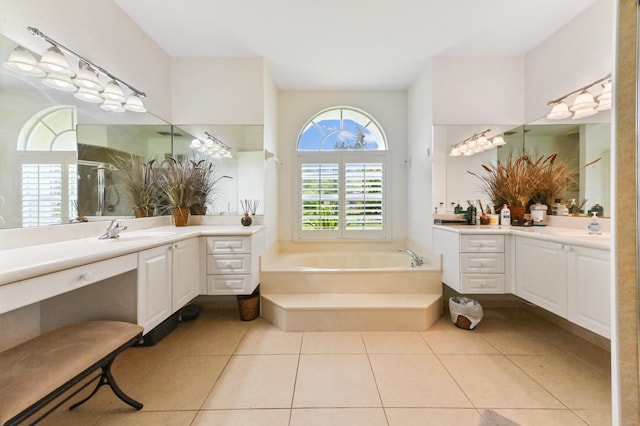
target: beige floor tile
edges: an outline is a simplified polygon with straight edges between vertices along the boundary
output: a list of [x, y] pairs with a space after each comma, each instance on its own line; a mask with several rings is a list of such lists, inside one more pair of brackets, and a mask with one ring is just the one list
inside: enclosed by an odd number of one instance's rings
[[290, 409], [253, 409], [251, 410], [210, 410], [200, 411], [191, 426], [209, 426], [213, 425], [226, 426], [289, 426]]
[[98, 426], [119, 426], [123, 425], [132, 426], [190, 426], [198, 411], [171, 411], [147, 412], [139, 411], [141, 412], [115, 413], [109, 414], [100, 419], [96, 424]]
[[485, 408], [565, 408], [558, 400], [505, 357], [501, 355], [439, 355], [440, 359], [462, 389], [476, 407]]
[[229, 356], [180, 356], [166, 359], [141, 380], [139, 385], [132, 390], [130, 395], [145, 405], [143, 411], [170, 410], [199, 410], [229, 360]]
[[332, 407], [382, 407], [369, 362], [365, 354], [319, 354], [317, 355], [301, 355], [293, 403], [293, 407], [297, 408]]
[[512, 355], [510, 359], [537, 382], [569, 408], [574, 409], [611, 409], [611, 382], [609, 377], [592, 370], [585, 364], [571, 356], [563, 355], [544, 355], [534, 356]]
[[523, 326], [519, 328], [509, 327], [488, 331], [477, 329], [478, 334], [501, 353], [506, 355], [517, 354], [527, 355], [530, 354], [542, 354], [559, 353], [560, 349], [552, 343], [546, 335], [532, 327]]
[[338, 425], [361, 426], [387, 426], [387, 422], [383, 408], [321, 408], [319, 409], [293, 409], [291, 415], [291, 421], [290, 426], [317, 426]]
[[574, 410], [574, 412], [590, 426], [608, 426], [612, 425], [612, 414], [611, 410]]
[[464, 330], [456, 327], [449, 321], [444, 321], [440, 320], [430, 330], [419, 333], [434, 353], [439, 354], [496, 354], [499, 352], [492, 346], [479, 334], [474, 330]]
[[509, 419], [524, 426], [535, 426], [539, 425], [550, 426], [584, 426], [584, 422], [570, 410], [564, 409], [555, 410], [543, 409], [495, 409], [496, 412]]
[[176, 355], [232, 355], [235, 351], [244, 335], [247, 333], [248, 327], [229, 324], [225, 327], [213, 326], [208, 327], [200, 326], [192, 329], [187, 332], [185, 338], [180, 346], [173, 353]]
[[476, 409], [458, 409], [436, 408], [385, 408], [389, 426], [477, 426], [480, 416]]
[[430, 354], [432, 353], [428, 346], [418, 332], [364, 332], [362, 335], [368, 353], [413, 353]]
[[366, 353], [361, 332], [306, 332], [303, 334], [301, 354], [318, 354], [341, 353], [345, 354], [350, 353]]
[[451, 407], [468, 408], [472, 406], [468, 399], [436, 357], [428, 354], [378, 354], [369, 356], [384, 407]]
[[300, 352], [302, 337], [302, 333], [290, 332], [285, 332], [273, 326], [260, 326], [253, 327], [245, 334], [236, 351], [236, 354], [299, 354]]
[[290, 408], [292, 399], [298, 361], [298, 355], [241, 355], [232, 357], [224, 372], [216, 384], [204, 405], [204, 409], [237, 409], [260, 408]]

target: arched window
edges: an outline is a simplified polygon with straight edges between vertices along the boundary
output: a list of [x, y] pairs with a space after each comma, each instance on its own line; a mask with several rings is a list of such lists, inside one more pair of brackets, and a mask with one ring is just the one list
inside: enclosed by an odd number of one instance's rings
[[77, 155], [76, 132], [77, 116], [75, 107], [65, 106], [56, 106], [43, 110], [32, 116], [22, 128], [17, 141], [17, 150], [20, 174], [20, 197], [22, 226], [26, 227], [65, 223], [72, 217], [77, 217]]
[[386, 206], [386, 185], [387, 142], [384, 132], [375, 119], [365, 112], [351, 107], [334, 107], [319, 112], [306, 123], [299, 134], [297, 144], [297, 204], [296, 239], [321, 239], [325, 238], [360, 239], [388, 238]]

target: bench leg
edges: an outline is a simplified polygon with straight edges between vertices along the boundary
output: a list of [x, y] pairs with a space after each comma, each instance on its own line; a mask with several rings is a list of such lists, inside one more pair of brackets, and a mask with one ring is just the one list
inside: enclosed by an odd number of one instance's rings
[[137, 410], [142, 410], [143, 404], [131, 398], [122, 391], [117, 384], [111, 373], [111, 366], [113, 362], [112, 358], [106, 365], [102, 366], [102, 373], [96, 386], [89, 396], [74, 404], [69, 407], [69, 411], [83, 404], [96, 394], [100, 387], [107, 384], [111, 388], [115, 395], [119, 397], [123, 401]]

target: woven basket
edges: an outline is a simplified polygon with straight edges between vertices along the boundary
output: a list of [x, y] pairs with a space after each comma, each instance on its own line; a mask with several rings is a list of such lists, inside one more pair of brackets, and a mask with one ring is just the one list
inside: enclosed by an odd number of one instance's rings
[[250, 321], [255, 319], [259, 316], [260, 308], [260, 294], [253, 294], [249, 295], [238, 295], [237, 300], [241, 321]]

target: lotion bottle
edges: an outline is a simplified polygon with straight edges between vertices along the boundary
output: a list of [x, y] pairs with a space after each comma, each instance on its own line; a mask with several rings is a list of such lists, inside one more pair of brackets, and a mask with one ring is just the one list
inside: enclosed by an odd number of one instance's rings
[[506, 204], [503, 204], [503, 207], [500, 212], [500, 225], [505, 226], [510, 226], [511, 224], [511, 218], [510, 211]]

